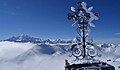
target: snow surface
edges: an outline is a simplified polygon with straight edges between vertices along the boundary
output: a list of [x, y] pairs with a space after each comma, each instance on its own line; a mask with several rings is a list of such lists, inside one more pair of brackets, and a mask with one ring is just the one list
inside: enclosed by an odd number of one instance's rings
[[[6, 41], [4, 42], [0, 42], [0, 70], [64, 70], [64, 62], [65, 64], [64, 60], [67, 59], [72, 60], [69, 62], [73, 62], [71, 61], [75, 59], [73, 57], [69, 57], [68, 49], [70, 45], [71, 44], [62, 44], [64, 43], [60, 44], [61, 43], [57, 44], [40, 44], [26, 43], [10, 42]], [[120, 53], [119, 55], [120, 51], [119, 52], [120, 48], [120, 45], [116, 46], [112, 44], [99, 44], [98, 47], [99, 47], [99, 51], [101, 51], [102, 55], [103, 56], [95, 59], [99, 59], [106, 62], [108, 61], [107, 60], [111, 59], [110, 63], [109, 61], [108, 63], [109, 63], [115, 66], [116, 68], [116, 70], [120, 70], [118, 68], [119, 65], [120, 67]]]

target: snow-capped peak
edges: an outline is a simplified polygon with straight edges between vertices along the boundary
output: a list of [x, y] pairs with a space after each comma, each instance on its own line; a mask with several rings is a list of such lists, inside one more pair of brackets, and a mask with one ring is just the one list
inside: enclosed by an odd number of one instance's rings
[[65, 40], [57, 39], [52, 42], [57, 43], [66, 43], [66, 41]]
[[14, 36], [8, 39], [7, 39], [3, 41], [8, 41], [12, 42], [10, 41], [17, 42], [34, 42], [32, 43], [40, 41], [39, 42], [43, 41], [39, 38], [35, 38], [28, 35], [23, 34], [19, 36]]

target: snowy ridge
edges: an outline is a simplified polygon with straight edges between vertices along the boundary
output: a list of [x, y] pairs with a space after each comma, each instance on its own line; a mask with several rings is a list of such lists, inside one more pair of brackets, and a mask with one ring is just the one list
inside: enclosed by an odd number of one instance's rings
[[41, 42], [43, 41], [39, 38], [35, 38], [28, 35], [25, 35], [23, 34], [19, 36], [13, 36], [10, 38], [2, 41], [4, 41], [17, 42], [33, 42], [34, 43]]
[[2, 41], [16, 42], [21, 42], [25, 43], [25, 42], [38, 43], [47, 43], [51, 44], [62, 43], [71, 43], [71, 40], [67, 41], [59, 39], [54, 40], [46, 39], [48, 40], [43, 40], [39, 38], [31, 37], [32, 36], [21, 34], [23, 35], [17, 36], [13, 36], [10, 38]]
[[32, 58], [36, 56], [39, 56], [40, 57], [44, 55], [55, 56], [61, 55], [66, 53], [67, 51], [66, 47], [67, 49], [68, 47], [68, 45], [51, 45], [53, 46], [45, 44], [39, 44], [41, 45], [36, 45], [32, 48], [21, 54], [17, 56], [14, 60], [15, 61], [19, 62], [20, 63], [24, 61]]

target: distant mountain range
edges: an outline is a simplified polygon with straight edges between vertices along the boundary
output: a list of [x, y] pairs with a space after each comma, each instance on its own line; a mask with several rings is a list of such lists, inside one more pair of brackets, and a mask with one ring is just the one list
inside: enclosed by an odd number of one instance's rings
[[59, 39], [53, 40], [48, 39], [46, 40], [42, 40], [41, 38], [37, 38], [27, 35], [23, 34], [19, 36], [12, 36], [12, 37], [5, 40], [2, 41], [4, 41], [17, 42], [25, 42], [38, 43], [47, 43], [51, 44], [62, 43], [72, 43], [72, 40], [67, 41]]
[[[62, 43], [69, 43], [76, 42], [80, 40], [79, 37], [77, 37], [73, 39], [69, 40], [57, 39], [56, 40], [46, 39], [47, 40], [44, 39], [33, 37], [29, 35], [22, 34], [22, 35], [17, 36], [13, 36], [10, 38], [3, 40], [2, 41], [16, 42], [20, 42], [24, 43], [28, 42], [33, 43], [47, 43], [51, 44]], [[120, 41], [118, 40], [107, 40], [105, 41], [96, 41], [93, 43], [102, 43], [103, 45], [103, 42], [105, 46], [107, 42], [108, 45], [109, 43], [112, 44], [118, 44], [116, 45], [120, 44]]]

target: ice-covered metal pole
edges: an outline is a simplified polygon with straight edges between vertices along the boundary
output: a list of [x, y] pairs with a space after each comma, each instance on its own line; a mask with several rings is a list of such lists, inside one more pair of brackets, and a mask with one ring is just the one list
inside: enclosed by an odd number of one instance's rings
[[83, 57], [84, 59], [86, 55], [86, 51], [85, 47], [86, 49], [85, 40], [85, 32], [84, 27], [85, 29], [84, 24], [83, 22], [82, 24], [83, 28], [82, 33], [83, 31], [83, 38], [82, 36], [83, 44], [83, 48], [84, 54], [83, 52]]

